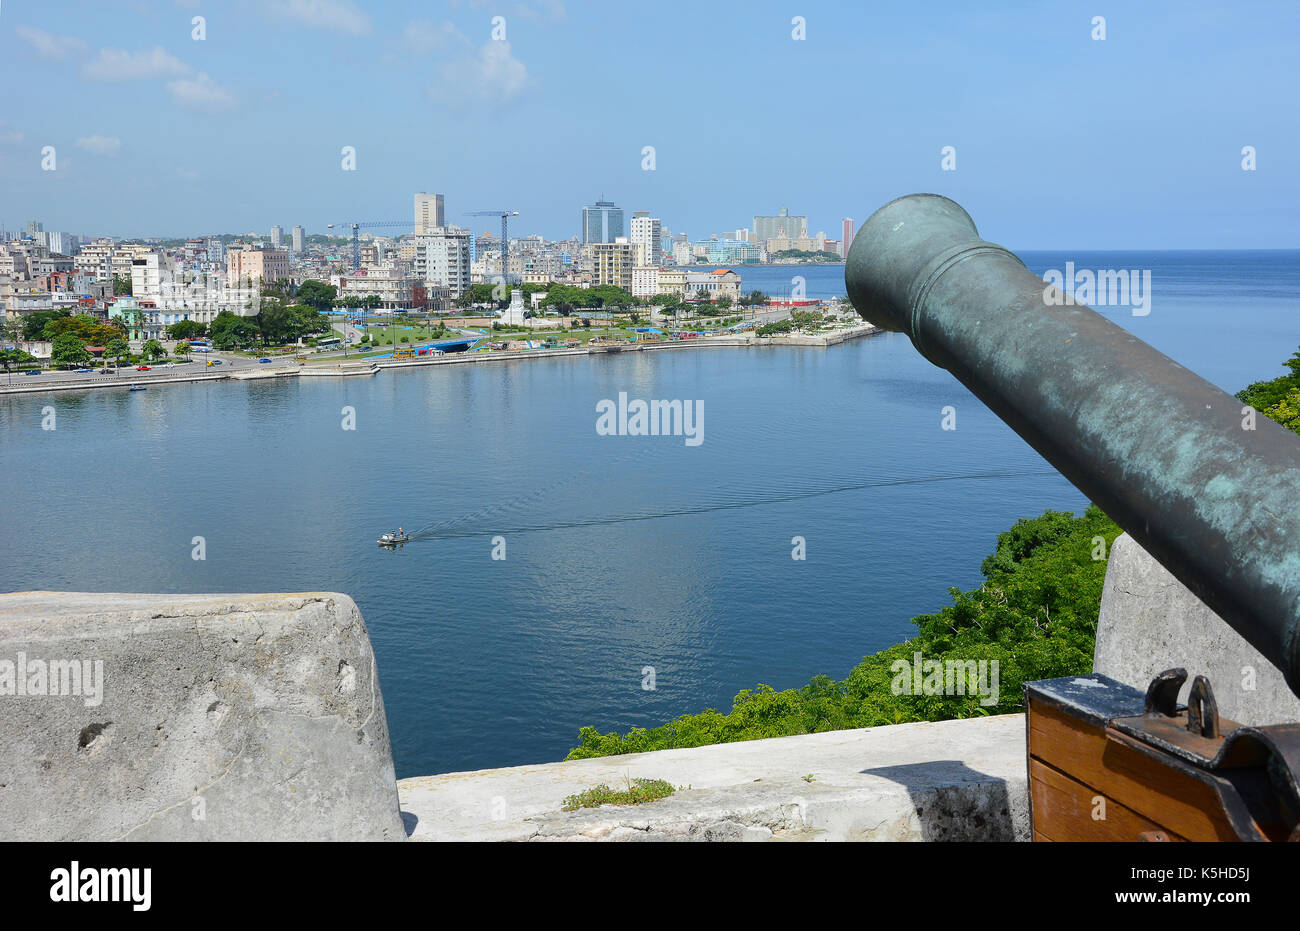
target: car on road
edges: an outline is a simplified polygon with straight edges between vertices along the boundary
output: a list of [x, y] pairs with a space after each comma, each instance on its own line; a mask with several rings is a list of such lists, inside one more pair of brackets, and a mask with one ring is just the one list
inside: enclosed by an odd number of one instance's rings
[[40, 375], [42, 370], [36, 369], [27, 370], [22, 374], [29, 375]]
[[272, 360], [269, 358], [265, 357], [258, 359], [259, 363], [270, 363]]
[[116, 374], [116, 369], [112, 367], [104, 367], [98, 371], [102, 374]]
[[222, 360], [218, 359], [209, 360], [207, 364], [210, 366], [215, 366], [223, 364]]
[[87, 367], [82, 367], [84, 368], [79, 368], [75, 370], [78, 373], [92, 373], [94, 369]]
[[141, 365], [136, 368], [137, 371], [147, 371], [151, 370], [151, 367], [147, 365]]

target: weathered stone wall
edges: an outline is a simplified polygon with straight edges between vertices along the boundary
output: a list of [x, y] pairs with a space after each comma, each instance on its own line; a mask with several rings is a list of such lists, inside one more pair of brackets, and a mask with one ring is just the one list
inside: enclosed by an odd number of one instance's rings
[[1195, 675], [1208, 677], [1222, 716], [1250, 726], [1300, 721], [1300, 700], [1291, 692], [1280, 671], [1125, 533], [1115, 540], [1108, 560], [1095, 648], [1094, 671], [1144, 691], [1153, 677], [1166, 669], [1183, 666], [1189, 674], [1179, 699], [1185, 702]]
[[[1028, 840], [1029, 827], [1023, 714], [897, 725], [619, 756], [404, 779], [398, 785], [408, 829], [416, 840], [630, 840], [859, 841]], [[616, 789], [635, 777], [666, 780], [678, 790], [668, 798], [644, 804], [561, 811], [564, 798], [603, 783]]]
[[27, 592], [0, 595], [0, 820], [6, 840], [341, 840], [404, 839], [389, 738], [373, 652], [362, 616], [351, 599], [342, 594], [164, 595]]

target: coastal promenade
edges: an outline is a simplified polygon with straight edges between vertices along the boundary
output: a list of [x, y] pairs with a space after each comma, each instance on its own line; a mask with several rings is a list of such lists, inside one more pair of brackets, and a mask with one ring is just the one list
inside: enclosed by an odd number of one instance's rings
[[[487, 363], [632, 352], [650, 352], [698, 349], [799, 347], [827, 347], [883, 331], [870, 324], [862, 324], [822, 335], [786, 335], [760, 338], [752, 334], [722, 335], [695, 339], [606, 343], [572, 348], [453, 353], [441, 356], [406, 359], [358, 359], [329, 358], [299, 365], [282, 358], [264, 365], [230, 356], [230, 367], [218, 373], [192, 362], [175, 370], [155, 369], [145, 374], [131, 370], [120, 375], [76, 375], [65, 373], [37, 376], [19, 376], [0, 386], [0, 394], [21, 394], [110, 388], [121, 389], [136, 385], [151, 386], [191, 382], [260, 380], [278, 378], [368, 376], [387, 369]], [[192, 365], [198, 369], [190, 374], [183, 369]]]

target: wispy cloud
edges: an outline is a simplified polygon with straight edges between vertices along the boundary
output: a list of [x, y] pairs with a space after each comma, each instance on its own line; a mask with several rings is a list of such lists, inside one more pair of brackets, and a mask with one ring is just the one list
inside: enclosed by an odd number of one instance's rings
[[165, 87], [172, 100], [187, 108], [210, 112], [219, 112], [233, 109], [237, 103], [234, 95], [204, 72], [200, 72], [168, 52], [159, 45], [151, 49], [133, 52], [112, 48], [103, 48], [81, 68], [85, 79], [114, 83], [155, 79], [167, 79]]
[[15, 145], [21, 143], [25, 140], [25, 135], [20, 131], [8, 129], [4, 120], [0, 120], [0, 145]]
[[19, 25], [15, 29], [16, 34], [25, 42], [34, 49], [40, 57], [52, 60], [61, 60], [69, 54], [84, 50], [87, 46], [85, 40], [72, 36], [57, 36], [37, 28]]
[[295, 21], [309, 28], [321, 29], [353, 35], [364, 35], [371, 32], [371, 18], [349, 0], [276, 0], [269, 8], [274, 15]]
[[416, 20], [405, 26], [398, 44], [404, 56], [435, 56], [440, 60], [435, 70], [439, 80], [427, 90], [431, 98], [451, 102], [499, 103], [509, 101], [519, 96], [531, 85], [532, 79], [525, 65], [513, 54], [510, 42], [490, 39], [478, 46], [450, 22], [436, 24], [428, 20]]
[[176, 102], [191, 109], [213, 112], [227, 111], [235, 107], [235, 99], [231, 93], [210, 78], [206, 73], [201, 72], [191, 78], [182, 78], [168, 82], [166, 86], [169, 93]]
[[439, 69], [443, 79], [442, 88], [447, 89], [459, 84], [468, 97], [483, 100], [510, 101], [520, 95], [528, 86], [530, 79], [526, 66], [514, 56], [509, 42], [489, 40], [463, 59], [446, 63]]
[[166, 51], [159, 45], [150, 50], [134, 52], [111, 48], [101, 49], [93, 59], [83, 65], [82, 74], [86, 79], [110, 82], [121, 82], [182, 75], [189, 73], [192, 69]]
[[116, 155], [121, 148], [121, 140], [116, 137], [95, 136], [82, 137], [75, 140], [75, 146], [82, 149], [96, 154], [107, 155]]

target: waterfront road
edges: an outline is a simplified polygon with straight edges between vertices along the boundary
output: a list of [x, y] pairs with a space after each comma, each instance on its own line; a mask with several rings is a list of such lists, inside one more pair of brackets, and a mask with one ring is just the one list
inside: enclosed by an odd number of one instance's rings
[[[230, 374], [251, 369], [273, 369], [295, 365], [293, 356], [281, 356], [268, 363], [260, 363], [258, 359], [218, 352], [194, 355], [193, 361], [176, 363], [170, 368], [166, 363], [150, 364], [149, 371], [138, 371], [135, 366], [120, 366], [115, 373], [101, 374], [102, 364], [95, 366], [92, 372], [60, 371], [44, 371], [39, 375], [25, 375], [20, 369], [5, 375], [0, 372], [0, 387], [52, 387], [70, 385], [94, 386], [125, 381], [147, 385], [150, 380], [183, 376]], [[206, 366], [208, 360], [220, 361], [220, 365]]]

